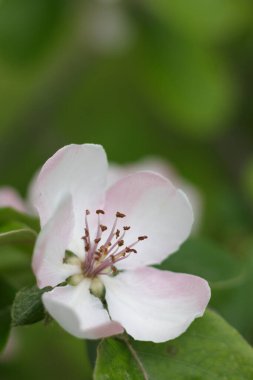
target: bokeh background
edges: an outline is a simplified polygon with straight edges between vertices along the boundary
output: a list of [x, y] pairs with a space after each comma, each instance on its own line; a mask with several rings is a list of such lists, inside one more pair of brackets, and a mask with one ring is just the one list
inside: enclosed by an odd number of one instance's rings
[[[36, 171], [58, 148], [70, 143], [94, 142], [104, 145], [110, 160], [122, 164], [136, 161], [147, 156], [161, 157], [174, 167], [183, 180], [194, 185], [201, 197], [202, 216], [195, 234], [176, 257], [166, 263], [167, 268], [201, 274], [213, 283], [213, 297], [211, 306], [240, 331], [249, 342], [253, 342], [253, 155], [253, 114], [252, 110], [253, 62], [253, 3], [249, 0], [154, 0], [95, 0], [91, 1], [41, 0], [0, 0], [0, 185], [12, 185], [25, 197], [30, 180]], [[24, 379], [72, 379], [90, 379], [85, 343], [73, 338], [54, 325], [45, 328], [42, 323], [31, 327], [14, 330], [8, 351], [0, 361], [0, 376], [2, 380]], [[13, 264], [4, 262], [0, 266], [0, 272], [4, 277]], [[21, 269], [25, 272], [30, 264], [22, 262]], [[11, 280], [15, 282], [13, 270]]]

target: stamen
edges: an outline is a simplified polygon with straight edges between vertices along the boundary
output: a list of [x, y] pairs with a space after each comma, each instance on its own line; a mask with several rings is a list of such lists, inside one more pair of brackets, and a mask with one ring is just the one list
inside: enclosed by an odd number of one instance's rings
[[132, 253], [130, 252], [137, 253], [137, 250], [129, 248], [130, 247], [126, 247], [125, 251], [127, 252], [125, 253]]
[[105, 214], [105, 212], [103, 210], [99, 209], [97, 211], [96, 209], [96, 214], [99, 214], [97, 215], [101, 214]]
[[126, 215], [118, 211], [116, 213], [116, 217], [119, 218], [124, 218]]
[[139, 236], [138, 239], [140, 241], [144, 240], [148, 238], [148, 236]]
[[113, 236], [117, 223], [117, 219], [120, 218], [124, 217], [125, 215], [119, 212], [116, 213], [116, 217], [115, 219], [110, 233], [105, 243], [105, 246], [112, 240]]
[[83, 239], [85, 243], [86, 258], [85, 263], [86, 267], [89, 268], [91, 264], [92, 258], [91, 245], [89, 228], [88, 221], [88, 215], [90, 215], [90, 211], [87, 209], [86, 208], [85, 217], [85, 235]]
[[92, 241], [89, 229], [88, 220], [87, 216], [90, 215], [90, 211], [86, 209], [85, 216], [85, 235], [81, 238], [84, 239], [86, 255], [85, 260], [81, 266], [83, 275], [93, 278], [100, 274], [114, 275], [118, 272], [114, 265], [112, 265], [128, 257], [132, 254], [136, 254], [137, 250], [133, 248], [136, 245], [141, 241], [147, 239], [146, 235], [137, 236], [136, 241], [126, 247], [124, 237], [126, 233], [130, 228], [130, 226], [123, 226], [121, 231], [117, 228], [118, 218], [124, 218], [126, 215], [118, 211], [116, 212], [114, 221], [106, 240], [102, 245], [98, 246], [102, 239], [102, 234], [108, 229], [106, 225], [101, 224], [100, 220], [100, 216], [105, 214], [104, 210], [98, 209], [96, 210], [97, 218], [97, 229], [96, 234]]

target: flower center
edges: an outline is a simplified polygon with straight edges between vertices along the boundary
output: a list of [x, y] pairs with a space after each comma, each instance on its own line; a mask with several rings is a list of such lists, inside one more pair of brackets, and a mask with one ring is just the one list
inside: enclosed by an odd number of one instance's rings
[[100, 216], [106, 213], [102, 210], [96, 210], [97, 218], [97, 230], [95, 239], [92, 242], [89, 228], [88, 217], [90, 215], [90, 211], [86, 209], [85, 218], [85, 234], [82, 238], [84, 241], [85, 254], [85, 259], [82, 265], [83, 274], [89, 277], [93, 277], [99, 274], [110, 274], [112, 275], [116, 273], [116, 269], [114, 264], [128, 257], [133, 253], [137, 254], [137, 250], [132, 247], [136, 246], [141, 241], [146, 239], [148, 236], [140, 236], [131, 244], [126, 247], [124, 239], [128, 230], [130, 230], [130, 226], [124, 226], [122, 231], [117, 228], [118, 220], [126, 217], [126, 215], [118, 211], [115, 216], [115, 219], [109, 233], [107, 231], [107, 236], [104, 243], [100, 244], [103, 236], [109, 228], [101, 223]]
[[95, 234], [92, 236], [89, 225], [89, 220], [90, 211], [86, 209], [85, 216], [85, 222], [84, 235], [82, 238], [84, 242], [85, 257], [82, 263], [79, 258], [70, 252], [66, 250], [64, 261], [66, 263], [76, 265], [76, 264], [80, 265], [81, 273], [73, 276], [69, 280], [68, 278], [70, 284], [75, 285], [80, 282], [83, 277], [95, 278], [98, 275], [116, 275], [117, 271], [115, 264], [127, 258], [131, 255], [137, 253], [137, 251], [134, 247], [140, 242], [148, 238], [145, 236], [138, 236], [135, 241], [129, 245], [126, 245], [124, 239], [131, 226], [123, 226], [120, 230], [118, 227], [119, 219], [123, 219], [127, 216], [119, 211], [115, 213], [115, 218], [109, 231], [107, 226], [101, 223], [101, 215], [106, 214], [102, 209], [96, 210], [97, 218], [97, 225], [95, 229]]

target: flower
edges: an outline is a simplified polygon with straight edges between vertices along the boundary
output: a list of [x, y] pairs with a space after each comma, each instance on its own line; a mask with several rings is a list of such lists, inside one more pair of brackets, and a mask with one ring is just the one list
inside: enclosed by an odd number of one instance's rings
[[181, 188], [185, 193], [189, 199], [193, 209], [194, 215], [194, 222], [193, 226], [194, 232], [198, 229], [201, 221], [202, 211], [202, 198], [200, 192], [191, 184], [187, 182], [182, 178], [179, 175], [171, 165], [166, 161], [158, 157], [153, 156], [149, 156], [144, 158], [139, 161], [125, 165], [121, 165], [114, 163], [110, 163], [108, 175], [108, 181], [110, 185], [114, 183], [123, 177], [132, 173], [139, 171], [149, 170], [160, 174], [169, 179], [173, 182], [176, 187]]
[[32, 265], [39, 287], [51, 286], [54, 290], [44, 293], [42, 299], [45, 307], [54, 319], [67, 331], [77, 337], [82, 338], [96, 339], [121, 333], [125, 330], [135, 339], [145, 341], [162, 342], [174, 338], [183, 333], [195, 318], [203, 315], [210, 297], [210, 290], [206, 281], [196, 276], [159, 270], [146, 266], [160, 263], [170, 254], [177, 250], [180, 245], [189, 235], [193, 220], [192, 209], [185, 195], [162, 176], [151, 172], [139, 172], [125, 177], [107, 189], [106, 178], [108, 166], [105, 152], [100, 145], [85, 144], [65, 146], [46, 162], [39, 175], [35, 184], [33, 200], [39, 214], [42, 228], [35, 246]]
[[26, 207], [25, 203], [15, 189], [14, 189], [10, 187], [4, 186], [0, 188], [0, 208], [6, 207], [10, 207], [16, 209], [17, 211], [24, 212], [26, 211]]

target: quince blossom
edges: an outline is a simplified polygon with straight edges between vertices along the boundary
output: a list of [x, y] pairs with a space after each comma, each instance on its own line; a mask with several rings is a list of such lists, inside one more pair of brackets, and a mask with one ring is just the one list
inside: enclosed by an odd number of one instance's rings
[[27, 209], [25, 203], [21, 197], [16, 190], [8, 186], [4, 186], [0, 188], [0, 208], [5, 207], [10, 207], [17, 210], [18, 211], [22, 212], [26, 212]]
[[210, 290], [206, 281], [196, 276], [159, 270], [147, 266], [162, 262], [167, 256], [177, 250], [180, 245], [189, 235], [193, 221], [192, 209], [185, 195], [162, 176], [151, 172], [138, 172], [121, 179], [108, 188], [106, 181], [108, 167], [106, 154], [100, 145], [85, 144], [67, 146], [61, 149], [45, 163], [35, 183], [33, 199], [39, 215], [42, 228], [35, 247], [32, 266], [39, 287], [52, 286], [52, 290], [43, 294], [43, 304], [54, 319], [67, 331], [77, 337], [82, 338], [96, 339], [121, 333], [125, 330], [135, 339], [145, 341], [162, 342], [176, 337], [184, 332], [195, 318], [202, 316], [210, 298]]
[[108, 178], [109, 185], [114, 183], [125, 176], [133, 173], [139, 171], [152, 171], [157, 173], [171, 180], [175, 186], [183, 190], [189, 199], [194, 213], [194, 221], [193, 228], [194, 232], [199, 228], [201, 220], [202, 212], [202, 198], [200, 192], [194, 186], [183, 179], [179, 175], [172, 166], [166, 161], [158, 157], [152, 156], [148, 156], [136, 162], [124, 165], [120, 165], [115, 163], [110, 163], [109, 167]]

